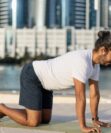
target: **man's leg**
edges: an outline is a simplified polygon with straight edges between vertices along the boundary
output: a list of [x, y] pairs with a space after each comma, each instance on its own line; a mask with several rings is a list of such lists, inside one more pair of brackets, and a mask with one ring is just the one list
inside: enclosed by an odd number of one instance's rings
[[48, 124], [50, 122], [52, 113], [52, 109], [43, 109], [42, 112], [42, 123], [44, 124]]
[[0, 119], [4, 117], [5, 115], [6, 117], [6, 115], [0, 112]]
[[43, 89], [42, 92], [43, 95], [42, 100], [42, 123], [47, 124], [50, 122], [52, 113], [53, 99], [53, 93], [54, 92]]
[[18, 123], [26, 126], [33, 126], [31, 127], [36, 126], [38, 126], [41, 122], [41, 111], [38, 111], [27, 109], [28, 108], [24, 109], [16, 109], [5, 106], [7, 105], [1, 104], [0, 105], [0, 112], [7, 116]]

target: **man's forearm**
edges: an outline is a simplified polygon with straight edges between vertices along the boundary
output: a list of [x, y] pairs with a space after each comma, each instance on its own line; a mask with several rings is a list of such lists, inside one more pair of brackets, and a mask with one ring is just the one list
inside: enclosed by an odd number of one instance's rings
[[90, 89], [90, 107], [92, 115], [93, 118], [97, 118], [98, 114], [98, 108], [100, 96], [99, 88], [98, 81], [95, 81], [90, 79], [89, 81]]
[[98, 115], [98, 108], [100, 96], [98, 93], [97, 95], [90, 97], [90, 106], [93, 119], [94, 117], [95, 119]]
[[74, 79], [75, 90], [76, 102], [76, 111], [79, 122], [80, 127], [82, 131], [87, 132], [85, 131], [90, 131], [91, 129], [90, 128], [86, 126], [85, 116], [86, 102], [86, 97], [85, 88], [85, 84], [80, 81], [76, 79]]
[[84, 98], [76, 98], [76, 111], [79, 122], [81, 128], [82, 128], [86, 126], [85, 117], [85, 113], [86, 103], [86, 99]]

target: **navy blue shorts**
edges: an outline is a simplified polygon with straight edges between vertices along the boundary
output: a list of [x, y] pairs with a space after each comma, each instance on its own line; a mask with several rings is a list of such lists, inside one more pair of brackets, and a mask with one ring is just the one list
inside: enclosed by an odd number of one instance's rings
[[36, 110], [48, 109], [52, 109], [53, 97], [53, 92], [48, 90], [44, 89], [40, 81], [35, 73], [33, 68], [32, 63], [28, 63], [30, 64], [26, 64], [23, 68], [21, 72], [20, 79], [20, 91], [19, 104], [29, 109]]

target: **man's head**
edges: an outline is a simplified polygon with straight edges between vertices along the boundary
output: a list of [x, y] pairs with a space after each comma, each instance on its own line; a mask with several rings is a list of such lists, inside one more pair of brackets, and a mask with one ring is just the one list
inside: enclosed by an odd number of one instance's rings
[[94, 50], [97, 54], [97, 58], [96, 59], [99, 64], [106, 65], [111, 64], [111, 33], [108, 31], [99, 31], [98, 33], [98, 37], [99, 37], [95, 43], [95, 47]]

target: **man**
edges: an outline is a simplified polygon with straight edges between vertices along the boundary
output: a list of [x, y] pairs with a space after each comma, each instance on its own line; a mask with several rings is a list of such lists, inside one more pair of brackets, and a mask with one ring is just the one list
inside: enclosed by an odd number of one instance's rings
[[[110, 124], [99, 121], [98, 112], [98, 106], [100, 97], [98, 84], [99, 78], [99, 70], [100, 72], [99, 64], [107, 65], [111, 63], [111, 36], [110, 32], [106, 31], [100, 31], [98, 34], [99, 37], [95, 43], [95, 48], [92, 50], [79, 50], [70, 52], [56, 58], [43, 61], [33, 61], [32, 63], [25, 65], [21, 73], [21, 77], [20, 81], [21, 81], [20, 99], [19, 104], [25, 107], [25, 109], [15, 109], [7, 107], [5, 104], [0, 104], [0, 112], [1, 118], [4, 116], [8, 116], [15, 121], [23, 125], [30, 126], [37, 126], [42, 123], [49, 123], [50, 119], [51, 119], [52, 105], [52, 97], [53, 99], [52, 92], [54, 90], [58, 90], [65, 88], [67, 89], [70, 86], [74, 85], [75, 94], [76, 98], [76, 111], [79, 123], [81, 130], [82, 131], [86, 133], [97, 131], [98, 133], [102, 132], [98, 129], [100, 128], [94, 128], [100, 126], [108, 127], [111, 125]], [[93, 120], [94, 127], [87, 127], [85, 117], [86, 98], [85, 91], [85, 86], [87, 81], [89, 82], [90, 90], [90, 105], [92, 117], [92, 122]]]

